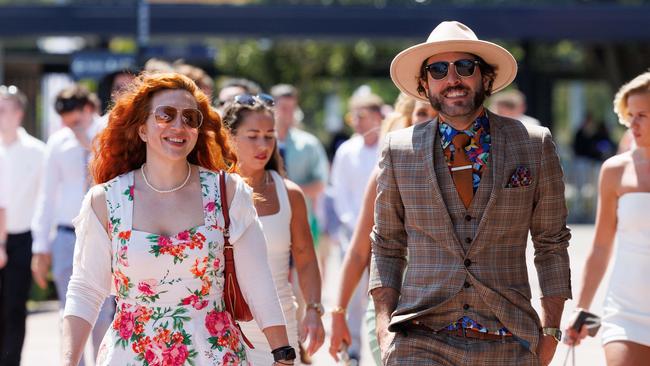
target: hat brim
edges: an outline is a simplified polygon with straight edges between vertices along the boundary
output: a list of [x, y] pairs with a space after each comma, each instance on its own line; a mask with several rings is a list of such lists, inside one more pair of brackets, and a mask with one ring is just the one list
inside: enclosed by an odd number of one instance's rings
[[450, 52], [461, 52], [474, 54], [480, 57], [489, 64], [495, 67], [496, 75], [492, 90], [493, 94], [506, 87], [515, 79], [517, 72], [517, 63], [513, 56], [504, 48], [494, 43], [478, 40], [450, 40], [424, 43], [413, 46], [401, 52], [393, 59], [390, 69], [391, 78], [396, 86], [404, 93], [419, 100], [428, 101], [427, 97], [417, 93], [418, 81], [422, 62], [433, 55]]

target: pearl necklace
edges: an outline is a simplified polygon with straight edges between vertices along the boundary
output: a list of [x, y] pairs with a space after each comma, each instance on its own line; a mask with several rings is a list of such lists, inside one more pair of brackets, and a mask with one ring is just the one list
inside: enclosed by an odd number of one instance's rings
[[188, 170], [188, 172], [187, 176], [182, 184], [177, 187], [167, 190], [161, 190], [157, 189], [151, 185], [147, 179], [144, 169], [145, 165], [144, 163], [141, 167], [141, 171], [143, 179], [146, 185], [152, 190], [158, 193], [164, 194], [167, 193], [171, 193], [179, 190], [185, 186], [188, 182], [190, 178], [191, 174], [191, 167], [189, 162], [187, 162]]

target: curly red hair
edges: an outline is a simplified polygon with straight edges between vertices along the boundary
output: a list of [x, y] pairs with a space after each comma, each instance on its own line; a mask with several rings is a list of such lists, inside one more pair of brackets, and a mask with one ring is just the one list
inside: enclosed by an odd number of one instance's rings
[[229, 145], [227, 134], [223, 128], [220, 116], [210, 105], [208, 97], [201, 91], [191, 79], [178, 73], [157, 73], [151, 74], [143, 73], [134, 80], [128, 89], [119, 95], [109, 115], [108, 125], [98, 136], [93, 145], [94, 158], [90, 166], [91, 172], [96, 183], [104, 183], [120, 175], [139, 168], [146, 160], [146, 146], [138, 134], [139, 127], [147, 121], [151, 107], [151, 100], [154, 94], [162, 90], [173, 89], [184, 89], [193, 95], [204, 118], [203, 123], [200, 128], [196, 145], [187, 158], [189, 162], [211, 170], [234, 170], [237, 162], [236, 155]]

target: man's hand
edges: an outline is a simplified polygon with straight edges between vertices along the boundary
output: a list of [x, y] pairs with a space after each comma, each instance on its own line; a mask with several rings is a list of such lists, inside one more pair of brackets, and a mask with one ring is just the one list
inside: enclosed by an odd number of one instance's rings
[[381, 359], [383, 363], [387, 359], [390, 346], [396, 334], [388, 331], [388, 323], [382, 327], [379, 326], [379, 321], [377, 321], [377, 329], [376, 329], [379, 346], [381, 354]]
[[322, 345], [324, 343], [325, 333], [320, 315], [313, 309], [308, 309], [305, 314], [302, 324], [302, 331], [301, 333], [303, 336], [300, 342], [303, 343], [309, 338], [309, 342], [306, 351], [311, 357]]
[[38, 253], [33, 255], [31, 266], [33, 276], [34, 280], [39, 287], [43, 289], [47, 288], [47, 275], [49, 271], [51, 262], [51, 255], [48, 253]]
[[4, 245], [0, 245], [0, 269], [4, 268], [6, 265], [8, 259], [5, 246]]
[[546, 335], [542, 335], [537, 348], [537, 352], [540, 363], [541, 366], [545, 366], [549, 365], [553, 358], [556, 350], [557, 344], [557, 340], [552, 336]]
[[375, 306], [376, 320], [376, 329], [378, 341], [381, 353], [382, 362], [385, 362], [388, 352], [389, 347], [395, 335], [387, 330], [391, 319], [392, 313], [397, 306], [399, 296], [399, 292], [393, 288], [385, 287], [380, 287], [372, 290], [371, 293]]

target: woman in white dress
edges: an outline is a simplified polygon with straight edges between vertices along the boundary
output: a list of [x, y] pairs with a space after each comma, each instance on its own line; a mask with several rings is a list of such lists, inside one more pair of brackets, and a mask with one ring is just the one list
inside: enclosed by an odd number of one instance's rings
[[[277, 145], [273, 108], [273, 99], [270, 95], [262, 94], [256, 95], [240, 94], [224, 109], [224, 124], [230, 132], [238, 158], [239, 170], [253, 188], [254, 193], [258, 196], [255, 205], [262, 224], [267, 244], [267, 255], [276, 289], [283, 309], [290, 343], [294, 348], [298, 350], [298, 322], [296, 318], [296, 303], [289, 280], [290, 272], [290, 257], [292, 257], [298, 273], [298, 279], [307, 307], [305, 316], [301, 323], [302, 332], [309, 341], [306, 351], [311, 355], [317, 351], [324, 341], [324, 331], [321, 319], [323, 308], [321, 304], [321, 285], [319, 269], [308, 222], [306, 205], [303, 193], [298, 185], [284, 178], [284, 169]], [[242, 331], [255, 347], [248, 352], [253, 365], [266, 365], [272, 362], [267, 344], [256, 322], [241, 323]]]
[[[99, 184], [90, 190], [74, 223], [77, 235], [73, 272], [68, 290], [63, 323], [63, 366], [76, 366], [103, 299], [111, 292], [116, 296], [116, 313], [112, 324], [103, 339], [96, 364], [100, 366], [113, 365], [183, 366], [250, 365], [241, 335], [224, 304], [224, 236], [229, 232], [240, 287], [256, 319], [277, 359], [275, 365], [292, 365], [296, 354], [289, 345], [281, 307], [271, 279], [266, 257], [264, 237], [253, 203], [251, 190], [238, 175], [224, 172], [236, 163], [236, 158], [229, 146], [218, 114], [211, 109], [207, 98], [189, 78], [176, 73], [141, 75], [117, 100], [110, 114], [107, 127], [98, 137], [92, 168], [94, 178]], [[221, 196], [225, 194], [229, 204], [230, 227], [226, 232]], [[225, 174], [226, 193], [220, 189], [220, 175]]]
[[[583, 276], [583, 283], [578, 300], [578, 309], [588, 309], [606, 270], [610, 259], [614, 252], [614, 263], [609, 286], [605, 301], [602, 325], [602, 338], [608, 366], [648, 364], [650, 357], [650, 299], [648, 295], [647, 282], [650, 277], [650, 220], [647, 215], [650, 204], [650, 72], [646, 72], [624, 85], [618, 92], [614, 101], [614, 109], [622, 123], [630, 129], [636, 146], [632, 150], [610, 158], [603, 164], [600, 175], [599, 199], [593, 248], [587, 260]], [[578, 344], [588, 333], [585, 325], [580, 332], [567, 328], [567, 344]]]

